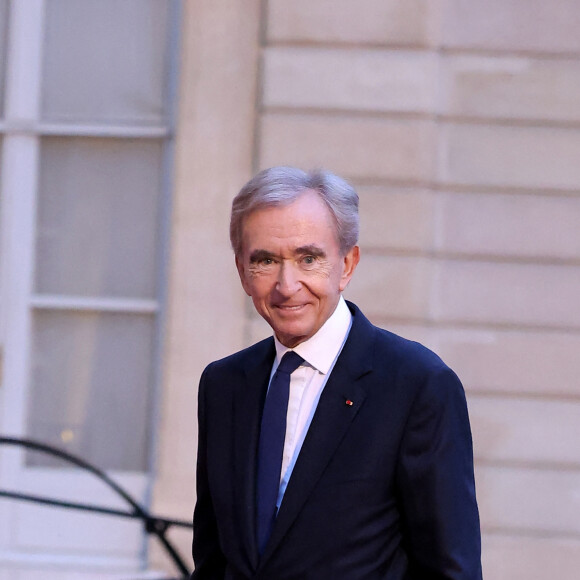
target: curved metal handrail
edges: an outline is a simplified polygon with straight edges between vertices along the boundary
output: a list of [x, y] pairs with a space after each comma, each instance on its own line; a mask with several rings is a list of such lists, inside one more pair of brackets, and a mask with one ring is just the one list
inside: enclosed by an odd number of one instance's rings
[[58, 458], [94, 475], [102, 481], [128, 504], [133, 509], [129, 511], [107, 508], [91, 504], [65, 501], [0, 489], [0, 498], [4, 497], [58, 507], [80, 510], [109, 515], [141, 520], [146, 532], [157, 537], [184, 578], [188, 578], [190, 572], [176, 549], [165, 535], [171, 526], [193, 528], [192, 522], [153, 516], [142, 506], [132, 498], [130, 494], [103, 471], [76, 456], [62, 450], [31, 439], [0, 436], [0, 444], [23, 447], [32, 450], [41, 452]]

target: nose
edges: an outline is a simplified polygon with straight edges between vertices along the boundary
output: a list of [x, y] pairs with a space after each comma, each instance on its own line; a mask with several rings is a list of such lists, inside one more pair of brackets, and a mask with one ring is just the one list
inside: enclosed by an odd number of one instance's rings
[[288, 262], [283, 262], [280, 267], [276, 287], [277, 291], [282, 295], [286, 297], [290, 297], [299, 290], [301, 286], [298, 273], [297, 268]]

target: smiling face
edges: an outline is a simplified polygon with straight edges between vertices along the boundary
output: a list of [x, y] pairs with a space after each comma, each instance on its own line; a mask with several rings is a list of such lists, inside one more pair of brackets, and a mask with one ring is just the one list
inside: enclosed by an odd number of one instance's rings
[[291, 348], [313, 336], [333, 313], [341, 293], [346, 287], [359, 261], [359, 250], [356, 245], [344, 255], [340, 251], [332, 215], [323, 201], [314, 191], [307, 190], [289, 205], [259, 209], [250, 214], [244, 222], [242, 254], [236, 257], [236, 264], [244, 290], [252, 299], [257, 312], [269, 323], [281, 343]]

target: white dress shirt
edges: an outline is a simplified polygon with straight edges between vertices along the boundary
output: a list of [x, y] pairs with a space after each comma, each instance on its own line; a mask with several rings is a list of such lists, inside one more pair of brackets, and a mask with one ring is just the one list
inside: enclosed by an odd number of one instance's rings
[[[291, 374], [285, 441], [282, 463], [280, 488], [277, 503], [279, 507], [304, 440], [317, 406], [320, 396], [349, 333], [352, 322], [352, 317], [342, 295], [334, 312], [314, 336], [292, 349], [306, 361]], [[276, 357], [273, 365], [270, 381], [273, 376], [283, 356], [289, 349], [283, 345], [275, 337]]]

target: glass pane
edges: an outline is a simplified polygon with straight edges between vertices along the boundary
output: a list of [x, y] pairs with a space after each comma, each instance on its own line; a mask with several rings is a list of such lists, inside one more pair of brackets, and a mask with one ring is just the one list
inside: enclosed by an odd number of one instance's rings
[[162, 163], [162, 144], [154, 141], [54, 137], [42, 139], [36, 255], [36, 292], [43, 293], [101, 297], [99, 296], [154, 298], [156, 294], [156, 251], [158, 239], [158, 211]]
[[[101, 468], [125, 470], [146, 471], [147, 445], [147, 428], [152, 381], [152, 360], [154, 321], [152, 316], [131, 314], [37, 311], [34, 316], [32, 378], [28, 432], [31, 437], [78, 455]], [[37, 454], [28, 456], [28, 463], [34, 465], [62, 465]]]
[[0, 117], [4, 117], [4, 101], [5, 85], [6, 63], [6, 47], [8, 23], [8, 0], [0, 0]]
[[159, 124], [163, 116], [164, 67], [166, 62], [166, 40], [169, 0], [46, 0], [46, 31], [44, 75], [43, 118], [52, 121], [124, 124]]

